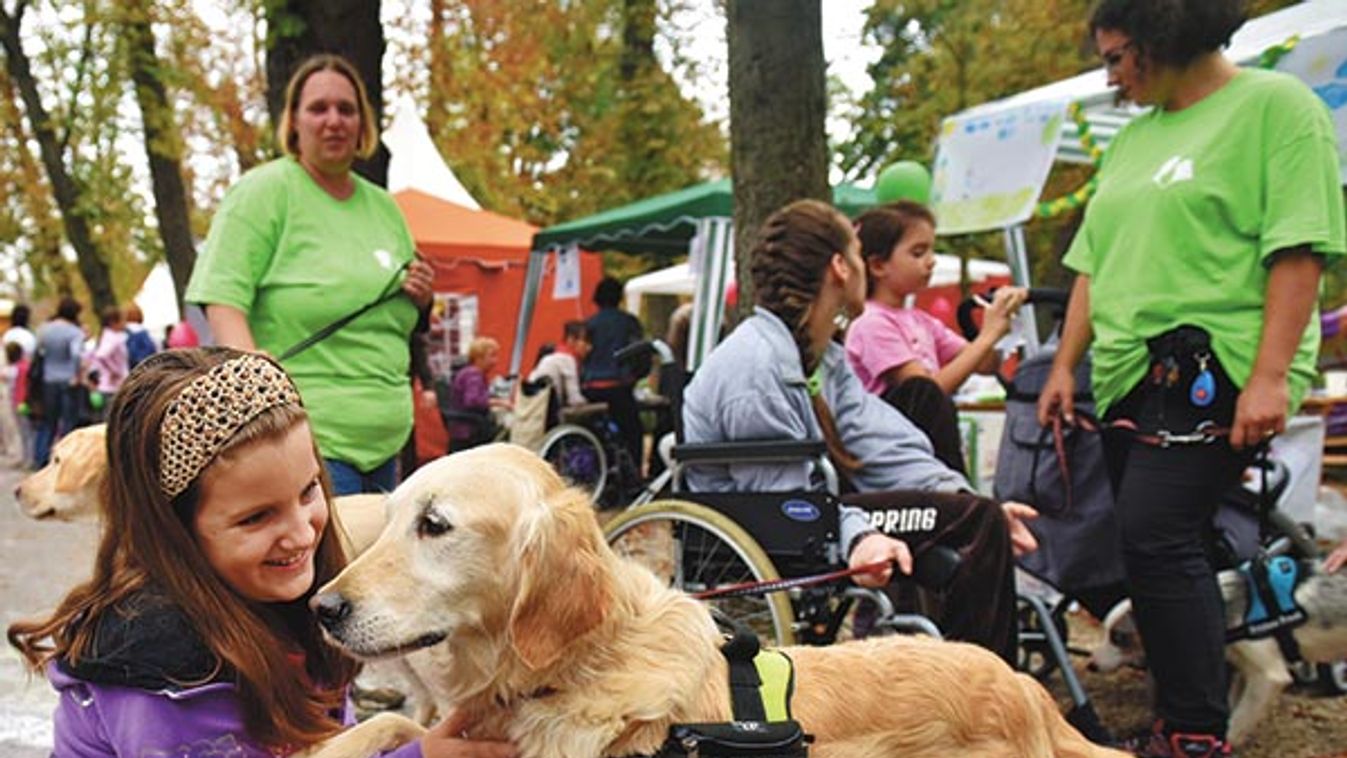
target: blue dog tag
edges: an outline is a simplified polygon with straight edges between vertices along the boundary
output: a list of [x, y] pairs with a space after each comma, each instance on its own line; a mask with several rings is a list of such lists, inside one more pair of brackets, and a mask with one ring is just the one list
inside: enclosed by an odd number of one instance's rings
[[1190, 401], [1193, 406], [1203, 408], [1210, 406], [1214, 401], [1216, 393], [1216, 386], [1213, 374], [1208, 370], [1207, 365], [1210, 356], [1205, 353], [1197, 357], [1199, 370], [1190, 388]]

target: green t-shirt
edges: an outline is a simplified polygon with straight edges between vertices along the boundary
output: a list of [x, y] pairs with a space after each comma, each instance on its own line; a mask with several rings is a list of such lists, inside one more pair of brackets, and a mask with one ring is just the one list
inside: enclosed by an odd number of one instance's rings
[[[1339, 255], [1345, 248], [1343, 193], [1333, 125], [1323, 102], [1293, 76], [1261, 70], [1241, 70], [1228, 84], [1191, 106], [1173, 113], [1157, 109], [1133, 119], [1115, 137], [1101, 167], [1099, 186], [1063, 264], [1090, 277], [1090, 315], [1093, 332], [1093, 388], [1101, 412], [1141, 381], [1148, 364], [1145, 340], [1185, 323], [1202, 327], [1211, 334], [1215, 353], [1236, 384], [1242, 387], [1250, 376], [1262, 333], [1268, 255], [1301, 244], [1320, 254]], [[1288, 381], [1293, 411], [1314, 375], [1320, 334], [1317, 308], [1291, 364]]]
[[[356, 175], [354, 195], [340, 202], [322, 190], [293, 158], [281, 158], [250, 171], [229, 190], [215, 216], [186, 293], [187, 302], [230, 305], [245, 312], [257, 346], [276, 356], [337, 319], [401, 286], [400, 267], [414, 256], [414, 243], [399, 208], [387, 192]], [[302, 394], [322, 454], [368, 471], [389, 459], [404, 445], [412, 426], [412, 401], [409, 380], [409, 338], [417, 320], [416, 307], [405, 297], [397, 297], [363, 314], [323, 340], [283, 363]]]

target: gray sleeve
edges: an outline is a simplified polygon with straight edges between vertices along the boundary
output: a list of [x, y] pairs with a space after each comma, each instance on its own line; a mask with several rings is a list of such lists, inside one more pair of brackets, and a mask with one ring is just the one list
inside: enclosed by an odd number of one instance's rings
[[[856, 536], [865, 531], [873, 528], [866, 512], [854, 506], [846, 505], [839, 505], [839, 534], [841, 549], [848, 550]], [[844, 561], [849, 560], [849, 555], [842, 556]]]
[[853, 478], [859, 490], [865, 491], [908, 490], [923, 491], [945, 491], [972, 490], [965, 477], [937, 460], [927, 435], [902, 414], [880, 398], [865, 391], [856, 377], [848, 368], [837, 389], [834, 412], [844, 444], [851, 453], [863, 462], [863, 468]]

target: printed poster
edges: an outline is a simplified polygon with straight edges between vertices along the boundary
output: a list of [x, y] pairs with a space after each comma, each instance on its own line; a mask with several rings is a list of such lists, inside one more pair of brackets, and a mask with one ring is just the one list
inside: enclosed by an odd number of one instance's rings
[[1059, 144], [1067, 105], [1064, 100], [1016, 105], [946, 119], [942, 125], [933, 177], [932, 202], [941, 235], [984, 231], [1002, 228], [1029, 220], [1041, 193]]
[[581, 274], [579, 257], [581, 253], [576, 245], [572, 244], [556, 250], [556, 260], [554, 280], [553, 300], [573, 299], [579, 297], [581, 288], [580, 280]]
[[1326, 104], [1330, 111], [1335, 127], [1343, 177], [1347, 182], [1347, 28], [1340, 28], [1331, 32], [1302, 40], [1278, 62], [1276, 69], [1296, 76], [1306, 83]]

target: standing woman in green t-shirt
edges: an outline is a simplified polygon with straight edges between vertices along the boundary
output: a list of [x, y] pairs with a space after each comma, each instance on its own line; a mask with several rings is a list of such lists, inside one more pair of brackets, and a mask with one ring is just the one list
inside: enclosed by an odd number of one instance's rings
[[[1073, 422], [1073, 368], [1091, 346], [1095, 400], [1114, 430], [1106, 438], [1130, 593], [1153, 677], [1158, 725], [1129, 745], [1141, 756], [1217, 756], [1227, 754], [1228, 711], [1222, 599], [1203, 543], [1220, 496], [1237, 483], [1254, 450], [1283, 429], [1312, 377], [1319, 336], [1316, 301], [1324, 257], [1345, 251], [1342, 190], [1333, 126], [1324, 104], [1298, 80], [1276, 72], [1238, 69], [1220, 53], [1244, 18], [1240, 0], [1101, 0], [1089, 23], [1110, 81], [1122, 98], [1154, 108], [1129, 122], [1112, 142], [1099, 172], [1099, 186], [1064, 262], [1078, 273], [1052, 373], [1040, 398], [1039, 417], [1046, 426], [1057, 413]], [[1174, 445], [1155, 444], [1165, 433], [1181, 436]]]
[[388, 490], [397, 484], [396, 457], [412, 430], [412, 401], [408, 376], [409, 336], [432, 296], [433, 268], [416, 257], [412, 238], [400, 211], [388, 192], [352, 172], [354, 160], [371, 156], [377, 147], [377, 124], [360, 78], [350, 63], [335, 55], [318, 55], [300, 64], [288, 83], [277, 138], [285, 156], [249, 171], [230, 189], [217, 212], [184, 299], [203, 305], [216, 344], [280, 355], [321, 329], [367, 304], [392, 296], [320, 341], [283, 361], [304, 399], [336, 494]]

